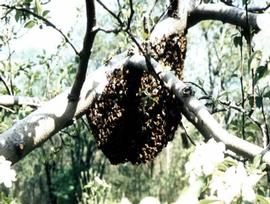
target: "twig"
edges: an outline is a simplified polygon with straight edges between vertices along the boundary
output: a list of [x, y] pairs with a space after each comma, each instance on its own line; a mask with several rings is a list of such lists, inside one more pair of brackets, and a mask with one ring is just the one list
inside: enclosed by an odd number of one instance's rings
[[[207, 56], [208, 66], [208, 70], [210, 89], [211, 90], [209, 95], [213, 95], [213, 93], [212, 93], [214, 89], [214, 80], [212, 74], [213, 74], [212, 65], [212, 55], [211, 51], [209, 47], [207, 47]], [[208, 41], [208, 34], [206, 29], [203, 29], [204, 33], [203, 34], [204, 37], [206, 42]]]
[[1, 95], [0, 98], [0, 105], [5, 106], [23, 105], [25, 105], [33, 107], [40, 107], [43, 103], [42, 101], [38, 99], [33, 97], [21, 96], [3, 95]]
[[130, 13], [127, 24], [127, 28], [125, 29], [130, 30], [130, 28], [133, 16], [134, 16], [133, 1], [131, 0], [129, 0]]
[[150, 1], [154, 3], [150, 6], [147, 7], [149, 7], [143, 17], [143, 28], [145, 33], [148, 34], [149, 34], [151, 30], [152, 30], [154, 29], [150, 29], [150, 24], [151, 26], [150, 21], [151, 15], [158, 1], [158, 0], [153, 1], [155, 2], [152, 1]]
[[181, 120], [179, 124], [180, 128], [184, 131], [181, 133], [182, 140], [182, 143], [184, 147], [184, 148], [188, 148], [189, 146], [189, 142], [194, 146], [196, 146], [195, 142], [193, 140], [188, 133]]
[[263, 117], [264, 122], [263, 122], [262, 126], [264, 127], [265, 133], [264, 135], [263, 135], [265, 139], [265, 144], [266, 142], [265, 146], [269, 145], [270, 143], [269, 128], [267, 122], [266, 114], [264, 109], [264, 105], [262, 101], [262, 110], [261, 110]]
[[12, 92], [7, 84], [7, 83], [4, 78], [0, 75], [0, 81], [2, 81], [9, 95], [12, 95]]
[[[247, 7], [247, 11], [253, 13], [262, 13], [268, 9], [269, 7], [270, 9], [270, 4], [265, 5], [267, 6], [251, 6]], [[223, 3], [228, 6], [235, 7], [236, 7], [235, 4], [234, 6], [232, 0], [219, 0]]]
[[30, 14], [36, 18], [43, 21], [46, 25], [51, 27], [60, 33], [61, 36], [65, 39], [66, 43], [68, 43], [72, 48], [76, 54], [77, 55], [79, 55], [79, 53], [75, 47], [71, 42], [67, 36], [58, 28], [51, 22], [47, 19], [42, 16], [41, 16], [37, 14], [32, 11], [22, 7], [12, 6], [11, 6], [4, 4], [0, 4], [0, 7], [3, 7], [11, 10], [15, 10], [23, 12]]
[[[139, 50], [143, 55], [145, 58], [147, 65], [148, 70], [155, 78], [159, 80], [162, 85], [163, 83], [163, 82], [159, 77], [159, 76], [155, 71], [152, 65], [151, 64], [150, 57], [146, 49], [146, 52], [141, 46], [133, 35], [131, 31], [130, 30], [130, 24], [131, 22], [126, 24], [125, 22], [124, 22], [117, 16], [104, 4], [99, 0], [96, 1], [111, 15], [118, 21], [121, 28], [122, 28], [126, 25], [125, 29], [124, 27], [124, 32], [126, 32], [130, 38], [135, 44]], [[129, 8], [131, 9], [131, 13], [129, 19], [129, 21], [131, 21], [133, 14], [134, 11], [133, 10], [132, 12], [133, 8]], [[132, 1], [130, 1], [130, 6], [133, 7], [132, 5]]]
[[0, 105], [0, 108], [2, 108], [8, 111], [13, 113], [13, 114], [17, 113], [15, 111], [5, 106]]
[[252, 7], [248, 7], [248, 11], [254, 13], [262, 13], [268, 9], [269, 7], [270, 9], [270, 3], [264, 7], [256, 6]]
[[98, 32], [100, 31], [106, 33], [112, 33], [117, 34], [122, 30], [120, 29], [108, 29], [100, 28], [100, 27], [95, 30]]
[[150, 17], [155, 7], [159, 0], [155, 0], [154, 2], [147, 12], [147, 16]]
[[[192, 85], [193, 85], [201, 90], [205, 95], [209, 97], [209, 95], [203, 87], [193, 82], [189, 81], [188, 82], [184, 82]], [[209, 99], [209, 98], [208, 97], [208, 99]]]
[[86, 0], [86, 14], [87, 20], [86, 31], [83, 44], [83, 47], [79, 55], [80, 59], [78, 70], [76, 75], [75, 80], [70, 93], [69, 96], [69, 100], [72, 101], [78, 101], [80, 94], [81, 89], [85, 80], [88, 64], [91, 53], [91, 51], [96, 33], [97, 33], [97, 30], [93, 30], [96, 24], [95, 7], [94, 0]]
[[245, 109], [240, 106], [235, 105], [230, 102], [226, 102], [221, 100], [218, 100], [218, 101], [221, 105], [226, 106], [231, 109], [235, 110], [241, 113], [242, 113], [242, 117], [246, 117], [254, 124], [259, 128], [262, 134], [263, 138], [267, 138], [268, 132], [268, 128], [267, 130], [265, 124], [261, 124], [261, 122], [259, 122], [256, 118], [251, 116]]
[[41, 5], [45, 5], [51, 2], [51, 0], [48, 0], [44, 2], [41, 2]]
[[[243, 58], [243, 45], [241, 42], [240, 49], [240, 67], [241, 73], [240, 80], [241, 96], [241, 106], [244, 111], [245, 108], [245, 96], [244, 85], [244, 81], [243, 79], [244, 75]], [[242, 113], [242, 136], [244, 140], [245, 138], [245, 115], [243, 111]], [[241, 39], [242, 41], [242, 36]]]
[[84, 125], [85, 125], [89, 132], [91, 132], [91, 127], [90, 129], [89, 123], [86, 122], [82, 116], [81, 120]]
[[98, 0], [97, 1], [106, 11], [110, 13], [110, 15], [112, 15], [118, 22], [120, 27], [124, 27], [124, 24], [119, 17], [106, 6], [102, 1]]

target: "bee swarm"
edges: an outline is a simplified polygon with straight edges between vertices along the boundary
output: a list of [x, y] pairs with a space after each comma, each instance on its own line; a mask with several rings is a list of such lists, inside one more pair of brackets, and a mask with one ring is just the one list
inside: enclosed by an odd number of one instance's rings
[[[87, 116], [92, 132], [96, 140], [98, 146], [103, 152], [113, 165], [129, 161], [135, 164], [145, 163], [154, 159], [173, 137], [181, 118], [181, 105], [174, 95], [155, 78], [150, 74], [142, 70], [126, 67], [115, 70], [110, 77], [109, 82], [104, 91], [91, 105], [88, 111]], [[168, 44], [168, 38], [155, 45], [150, 43], [151, 51], [151, 55], [157, 60], [166, 65], [170, 65], [179, 77], [182, 77], [183, 62], [185, 57], [185, 51], [186, 43], [185, 38], [180, 35], [172, 35]]]

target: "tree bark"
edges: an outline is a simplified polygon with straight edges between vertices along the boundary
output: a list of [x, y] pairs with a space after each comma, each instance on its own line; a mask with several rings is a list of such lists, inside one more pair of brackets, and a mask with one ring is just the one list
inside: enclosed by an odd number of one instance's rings
[[101, 93], [106, 84], [108, 83], [107, 78], [107, 74], [109, 75], [111, 71], [123, 64], [121, 60], [124, 56], [118, 56], [115, 63], [111, 63], [109, 66], [100, 68], [92, 74], [88, 76], [82, 88], [79, 101], [77, 102], [68, 100], [69, 89], [48, 102], [25, 118], [17, 122], [9, 129], [0, 135], [0, 155], [2, 155], [13, 163], [17, 162], [31, 151], [45, 142], [50, 137], [64, 128], [72, 124], [73, 120], [82, 116], [93, 100], [97, 93]]
[[5, 95], [1, 95], [0, 98], [0, 106], [6, 106], [23, 105], [35, 107], [39, 107], [45, 102], [43, 102], [39, 99], [34, 97], [20, 96]]
[[255, 28], [253, 29], [259, 30], [263, 29], [260, 25], [260, 21], [264, 20], [265, 22], [269, 22], [265, 26], [270, 26], [270, 22], [265, 19], [270, 19], [270, 14], [259, 14], [248, 12], [248, 25], [247, 26], [247, 22], [246, 17], [247, 19], [246, 11], [243, 9], [238, 8], [230, 6], [220, 3], [217, 4], [202, 4], [195, 8], [190, 14], [188, 21], [188, 27], [191, 27], [200, 22], [204, 20], [216, 20], [220, 21], [224, 23], [227, 23], [245, 28], [248, 26]]

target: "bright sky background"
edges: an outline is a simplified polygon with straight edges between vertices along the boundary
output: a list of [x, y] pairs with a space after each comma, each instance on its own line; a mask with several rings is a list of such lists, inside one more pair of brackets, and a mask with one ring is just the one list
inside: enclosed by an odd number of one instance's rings
[[[57, 45], [61, 42], [62, 38], [58, 32], [50, 27], [44, 26], [42, 30], [37, 26], [32, 29], [28, 30], [22, 37], [12, 42], [11, 49], [16, 51], [18, 53], [26, 53], [29, 51], [38, 50], [42, 51], [44, 49], [49, 53], [53, 53], [57, 50]], [[83, 27], [85, 23], [78, 24], [77, 20], [78, 8], [82, 8], [82, 12], [84, 12], [84, 0], [65, 0], [63, 4], [63, 0], [53, 0], [43, 8], [46, 10], [50, 10], [49, 17], [50, 15], [50, 21], [52, 22], [65, 33], [66, 33], [70, 30], [72, 26], [76, 25], [76, 28]], [[270, 33], [268, 27], [268, 32], [264, 32], [260, 34], [254, 38], [256, 48], [262, 49], [266, 52], [269, 57], [270, 53]], [[203, 57], [200, 59], [197, 58], [196, 62], [198, 62], [202, 67], [202, 64], [205, 64], [205, 58]], [[114, 6], [116, 1], [107, 1], [109, 6]], [[96, 4], [97, 8], [97, 13], [106, 12], [101, 10], [98, 4]], [[192, 33], [192, 30], [195, 30], [193, 35], [193, 37], [198, 34], [196, 30], [192, 28], [189, 33]], [[195, 56], [202, 56], [197, 53], [193, 53]], [[194, 52], [200, 52], [200, 49], [196, 49]], [[85, 13], [82, 13], [83, 19], [84, 20]], [[77, 49], [81, 47], [81, 43], [75, 47], [79, 46]], [[201, 48], [206, 45], [200, 45]], [[82, 32], [82, 40], [84, 34]], [[200, 44], [200, 41], [196, 42]], [[270, 22], [270, 20], [267, 21]]]
[[[50, 52], [53, 52], [58, 44], [62, 39], [58, 32], [53, 29], [49, 27], [43, 26], [43, 29], [39, 29], [38, 27], [31, 29], [21, 38], [15, 41], [12, 47], [16, 47], [16, 50], [19, 51], [27, 49], [33, 50], [34, 49], [45, 49]], [[53, 0], [43, 8], [50, 10], [50, 14], [49, 14], [51, 18], [49, 20], [52, 22], [66, 34], [72, 26], [76, 23], [77, 8], [83, 8], [84, 1], [72, 0], [65, 0], [65, 3], [63, 3], [63, 0]], [[257, 45], [258, 43], [258, 48], [264, 47], [262, 42], [266, 40], [258, 40], [258, 38], [255, 38]], [[98, 6], [97, 10], [100, 11], [100, 9]], [[265, 39], [265, 32], [263, 36]], [[113, 4], [112, 2], [109, 4]]]
[[[38, 49], [45, 49], [49, 52], [55, 51], [56, 47], [61, 41], [62, 38], [58, 32], [51, 27], [43, 26], [43, 29], [41, 29], [37, 26], [28, 31], [23, 37], [16, 40], [12, 46], [14, 48], [18, 51]], [[76, 23], [76, 16], [78, 12], [77, 9], [81, 6], [84, 1], [72, 0], [65, 0], [63, 4], [63, 0], [52, 0], [48, 5], [44, 6], [44, 10], [50, 10], [49, 16], [51, 17], [48, 19], [65, 33], [67, 33], [72, 26]]]

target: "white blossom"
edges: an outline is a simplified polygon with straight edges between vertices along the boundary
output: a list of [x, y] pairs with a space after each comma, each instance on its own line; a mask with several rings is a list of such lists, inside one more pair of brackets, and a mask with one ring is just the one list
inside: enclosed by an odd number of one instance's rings
[[129, 200], [128, 198], [124, 197], [123, 196], [119, 204], [132, 204]]
[[253, 41], [255, 46], [254, 47], [255, 51], [258, 50], [262, 51], [262, 63], [264, 63], [268, 61], [270, 56], [270, 20], [269, 22], [270, 17], [270, 13], [266, 13], [264, 14], [260, 14], [257, 18], [257, 24], [260, 29], [260, 31], [255, 35], [254, 36]]
[[213, 138], [206, 143], [196, 146], [196, 148], [194, 152], [190, 155], [189, 161], [185, 166], [186, 172], [190, 173], [190, 183], [194, 183], [194, 177], [205, 176], [211, 175], [214, 171], [217, 165], [223, 161], [224, 160], [224, 156], [225, 146], [223, 143], [219, 142], [217, 143]]
[[107, 183], [105, 180], [103, 180], [96, 176], [94, 179], [97, 184], [105, 188], [110, 188], [112, 187], [108, 184]]
[[2, 183], [8, 188], [10, 188], [12, 186], [12, 182], [16, 181], [16, 174], [15, 170], [11, 169], [11, 162], [6, 160], [5, 157], [1, 156], [0, 157], [0, 184]]
[[224, 173], [223, 175], [213, 175], [213, 177], [211, 183], [209, 187], [211, 196], [216, 195], [218, 199], [223, 201], [226, 204], [232, 203], [232, 201], [236, 198], [242, 197], [244, 201], [254, 202], [256, 198], [256, 195], [254, 191], [254, 187], [261, 177], [261, 175], [255, 174], [248, 174], [243, 164], [244, 163], [238, 163], [238, 165], [229, 167]]
[[157, 198], [149, 196], [145, 197], [141, 200], [139, 204], [160, 204], [160, 202]]

